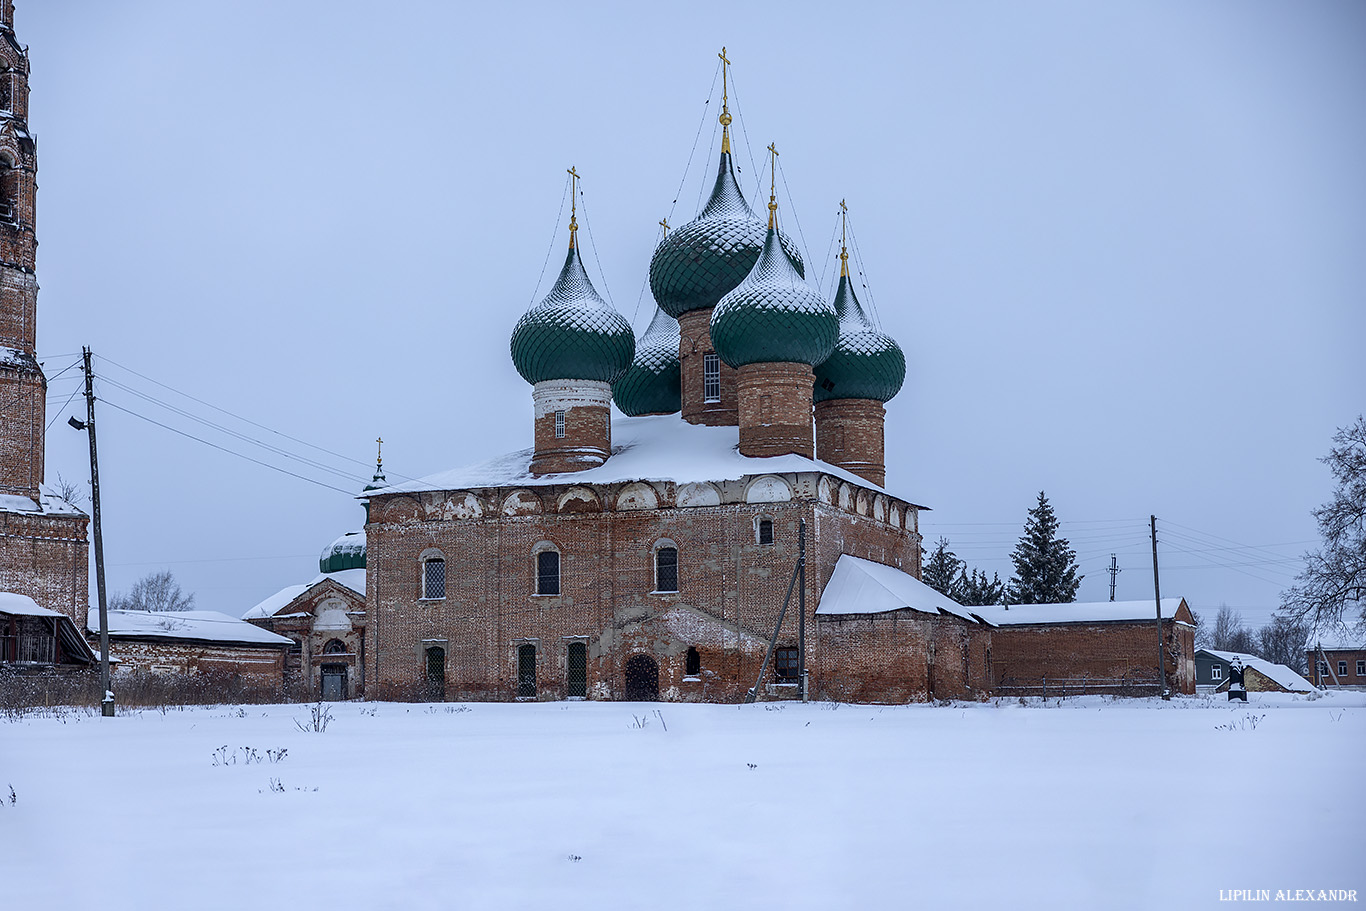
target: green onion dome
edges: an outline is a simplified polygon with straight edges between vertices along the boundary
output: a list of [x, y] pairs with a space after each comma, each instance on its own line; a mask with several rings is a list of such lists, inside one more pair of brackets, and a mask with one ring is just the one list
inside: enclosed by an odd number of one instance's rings
[[[765, 225], [748, 205], [734, 177], [730, 152], [723, 150], [712, 195], [696, 219], [666, 235], [656, 249], [649, 270], [650, 288], [661, 309], [675, 319], [690, 311], [714, 307], [721, 298], [744, 280], [757, 261], [765, 239]], [[784, 236], [780, 236], [781, 243], [800, 275], [804, 275], [804, 266], [795, 246]]]
[[657, 307], [654, 316], [642, 336], [636, 341], [635, 354], [630, 365], [622, 376], [613, 386], [613, 399], [622, 412], [630, 416], [677, 413], [681, 409], [680, 332], [678, 321]]
[[835, 295], [834, 306], [839, 318], [839, 337], [833, 353], [815, 369], [814, 402], [836, 399], [870, 399], [885, 402], [895, 396], [902, 386], [906, 372], [905, 356], [895, 340], [875, 328], [862, 309], [855, 295], [852, 283], [847, 275], [842, 275]]
[[710, 317], [711, 342], [722, 361], [734, 368], [753, 363], [786, 362], [815, 365], [824, 361], [834, 349], [838, 336], [838, 321], [834, 306], [808, 285], [779, 242], [777, 229], [770, 228], [757, 263], [743, 282], [719, 301]]
[[362, 531], [352, 531], [338, 538], [321, 552], [319, 564], [321, 573], [331, 573], [351, 569], [364, 569], [366, 565], [366, 533]]
[[612, 383], [627, 369], [634, 353], [634, 334], [628, 321], [597, 294], [584, 269], [571, 233], [571, 244], [564, 266], [549, 294], [525, 313], [514, 328], [510, 346], [514, 365], [523, 378], [533, 385], [544, 381], [574, 379]]

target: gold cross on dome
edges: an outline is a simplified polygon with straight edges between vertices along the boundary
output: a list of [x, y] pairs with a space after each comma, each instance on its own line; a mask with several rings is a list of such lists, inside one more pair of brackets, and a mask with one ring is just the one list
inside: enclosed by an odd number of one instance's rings
[[382, 438], [377, 438], [377, 468], [382, 465]]
[[667, 216], [659, 222], [663, 229], [666, 235], [670, 227], [667, 222]]
[[580, 178], [574, 165], [566, 171], [572, 177], [571, 198], [570, 246], [572, 249], [576, 244], [576, 233], [578, 228], [576, 218], [577, 188], [577, 182]]
[[768, 227], [771, 229], [775, 227], [777, 206], [776, 199], [776, 160], [779, 154], [776, 148], [776, 143], [770, 143], [768, 150], [771, 154], [771, 189], [770, 202], [768, 206], [769, 210], [769, 223]]

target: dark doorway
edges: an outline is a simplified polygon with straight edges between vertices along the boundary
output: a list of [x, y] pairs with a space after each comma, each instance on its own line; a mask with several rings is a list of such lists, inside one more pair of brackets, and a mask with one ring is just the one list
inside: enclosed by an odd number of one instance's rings
[[587, 697], [587, 650], [586, 643], [580, 642], [573, 642], [568, 645], [567, 654], [567, 665], [566, 696], [571, 697]]
[[329, 701], [337, 701], [346, 699], [347, 666], [343, 664], [323, 664], [321, 668], [321, 699]]
[[444, 700], [445, 694], [446, 673], [445, 666], [445, 649], [436, 645], [426, 650], [426, 680], [428, 692], [428, 698], [435, 700]]
[[531, 644], [523, 644], [518, 649], [518, 673], [517, 696], [521, 698], [534, 698], [536, 694], [536, 646]]
[[627, 661], [625, 667], [625, 700], [630, 701], [657, 701], [659, 697], [658, 668], [657, 662], [651, 657], [643, 654], [634, 656]]

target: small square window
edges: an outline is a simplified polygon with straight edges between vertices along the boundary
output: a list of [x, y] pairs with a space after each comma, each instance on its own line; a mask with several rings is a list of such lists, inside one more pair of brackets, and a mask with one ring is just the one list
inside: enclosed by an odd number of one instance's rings
[[780, 682], [796, 682], [798, 678], [798, 650], [794, 648], [781, 648], [776, 650], [775, 657], [775, 673]]
[[564, 438], [566, 435], [566, 413], [563, 411], [555, 411], [555, 438]]

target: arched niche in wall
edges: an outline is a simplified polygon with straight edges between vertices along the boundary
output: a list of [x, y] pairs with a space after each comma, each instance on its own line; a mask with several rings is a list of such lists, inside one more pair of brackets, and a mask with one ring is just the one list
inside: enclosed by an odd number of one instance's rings
[[470, 519], [482, 517], [485, 512], [484, 505], [474, 493], [466, 491], [454, 491], [449, 494], [445, 511], [447, 518], [462, 519]]
[[792, 500], [792, 491], [790, 485], [781, 478], [769, 475], [758, 478], [751, 482], [746, 491], [745, 497], [746, 503], [781, 502]]
[[410, 497], [405, 496], [394, 498], [384, 506], [382, 518], [382, 522], [403, 522], [412, 521], [418, 517], [420, 510], [417, 500]]
[[879, 522], [885, 522], [887, 518], [888, 500], [885, 495], [879, 494], [874, 497], [872, 507], [872, 517]]
[[683, 484], [678, 487], [676, 500], [678, 507], [700, 507], [720, 505], [721, 500], [719, 491], [713, 484], [706, 482], [692, 482]]
[[869, 516], [871, 511], [871, 496], [867, 490], [861, 490], [857, 492], [856, 507], [856, 512], [860, 515], [865, 516]]
[[834, 505], [837, 497], [835, 482], [827, 476], [821, 478], [818, 484], [818, 499], [823, 503]]
[[890, 508], [888, 522], [892, 525], [899, 528], [902, 524], [902, 510], [899, 504], [892, 502]]
[[637, 482], [626, 485], [619, 493], [616, 503], [616, 509], [620, 511], [639, 510], [651, 510], [659, 508], [659, 498], [657, 492], [648, 484]]
[[853, 511], [854, 501], [854, 491], [851, 485], [847, 482], [841, 482], [838, 493], [838, 504], [841, 509], [847, 511]]
[[595, 492], [586, 487], [578, 486], [569, 489], [561, 494], [557, 502], [557, 512], [564, 513], [597, 512], [602, 510], [601, 502]]
[[543, 506], [538, 495], [528, 489], [518, 489], [507, 495], [502, 502], [501, 511], [503, 515], [508, 516], [540, 514], [543, 510]]

